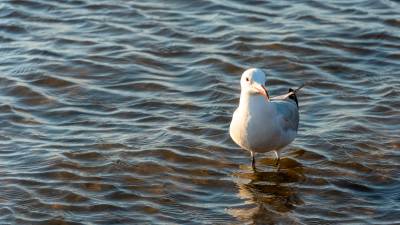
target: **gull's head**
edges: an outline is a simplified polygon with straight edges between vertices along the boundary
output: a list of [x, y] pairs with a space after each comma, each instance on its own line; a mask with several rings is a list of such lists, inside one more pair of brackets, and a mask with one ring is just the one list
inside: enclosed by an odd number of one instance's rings
[[267, 90], [265, 86], [266, 84], [266, 78], [265, 73], [261, 70], [257, 68], [250, 68], [252, 69], [248, 69], [242, 74], [241, 81], [241, 91], [247, 94], [252, 95], [260, 95], [264, 96], [268, 101], [269, 99], [269, 95]]

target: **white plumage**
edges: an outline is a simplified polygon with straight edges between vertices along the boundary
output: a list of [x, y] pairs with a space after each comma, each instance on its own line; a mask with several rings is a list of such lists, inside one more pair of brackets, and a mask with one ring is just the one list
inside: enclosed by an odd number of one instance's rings
[[299, 119], [299, 115], [296, 95], [296, 91], [290, 90], [288, 94], [270, 98], [267, 89], [265, 88], [266, 78], [264, 72], [259, 69], [248, 69], [242, 74], [241, 81], [241, 92], [239, 105], [233, 115], [230, 127], [230, 135], [236, 144], [245, 149], [251, 152], [252, 158], [252, 165], [255, 169], [255, 165], [254, 152], [261, 152], [275, 151], [279, 162], [279, 150], [293, 141], [297, 134]]

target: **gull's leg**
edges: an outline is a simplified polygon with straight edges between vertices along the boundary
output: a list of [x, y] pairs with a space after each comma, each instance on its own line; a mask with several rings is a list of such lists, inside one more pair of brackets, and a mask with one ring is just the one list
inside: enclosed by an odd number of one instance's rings
[[253, 152], [254, 151], [251, 151], [252, 162], [252, 166], [253, 170], [257, 169], [255, 167], [255, 156]]
[[276, 161], [275, 166], [278, 166], [280, 161], [280, 157], [278, 152], [276, 151], [274, 151], [276, 157]]

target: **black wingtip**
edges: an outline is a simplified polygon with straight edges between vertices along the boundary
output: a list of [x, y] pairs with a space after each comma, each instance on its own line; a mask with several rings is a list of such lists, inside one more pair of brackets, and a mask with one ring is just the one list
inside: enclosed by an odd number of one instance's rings
[[291, 92], [293, 93], [289, 95], [289, 99], [292, 99], [294, 102], [295, 100], [295, 102], [298, 107], [298, 102], [297, 97], [294, 90], [291, 88], [290, 87], [288, 92], [290, 93]]

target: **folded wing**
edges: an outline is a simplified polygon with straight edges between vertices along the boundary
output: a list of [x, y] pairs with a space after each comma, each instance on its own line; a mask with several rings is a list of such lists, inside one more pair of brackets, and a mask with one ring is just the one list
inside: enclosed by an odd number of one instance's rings
[[273, 103], [278, 115], [280, 115], [280, 117], [279, 124], [280, 122], [284, 132], [293, 131], [297, 132], [299, 120], [298, 104], [297, 97], [294, 90], [289, 88], [289, 92], [287, 94], [278, 96], [271, 98], [271, 103]]

